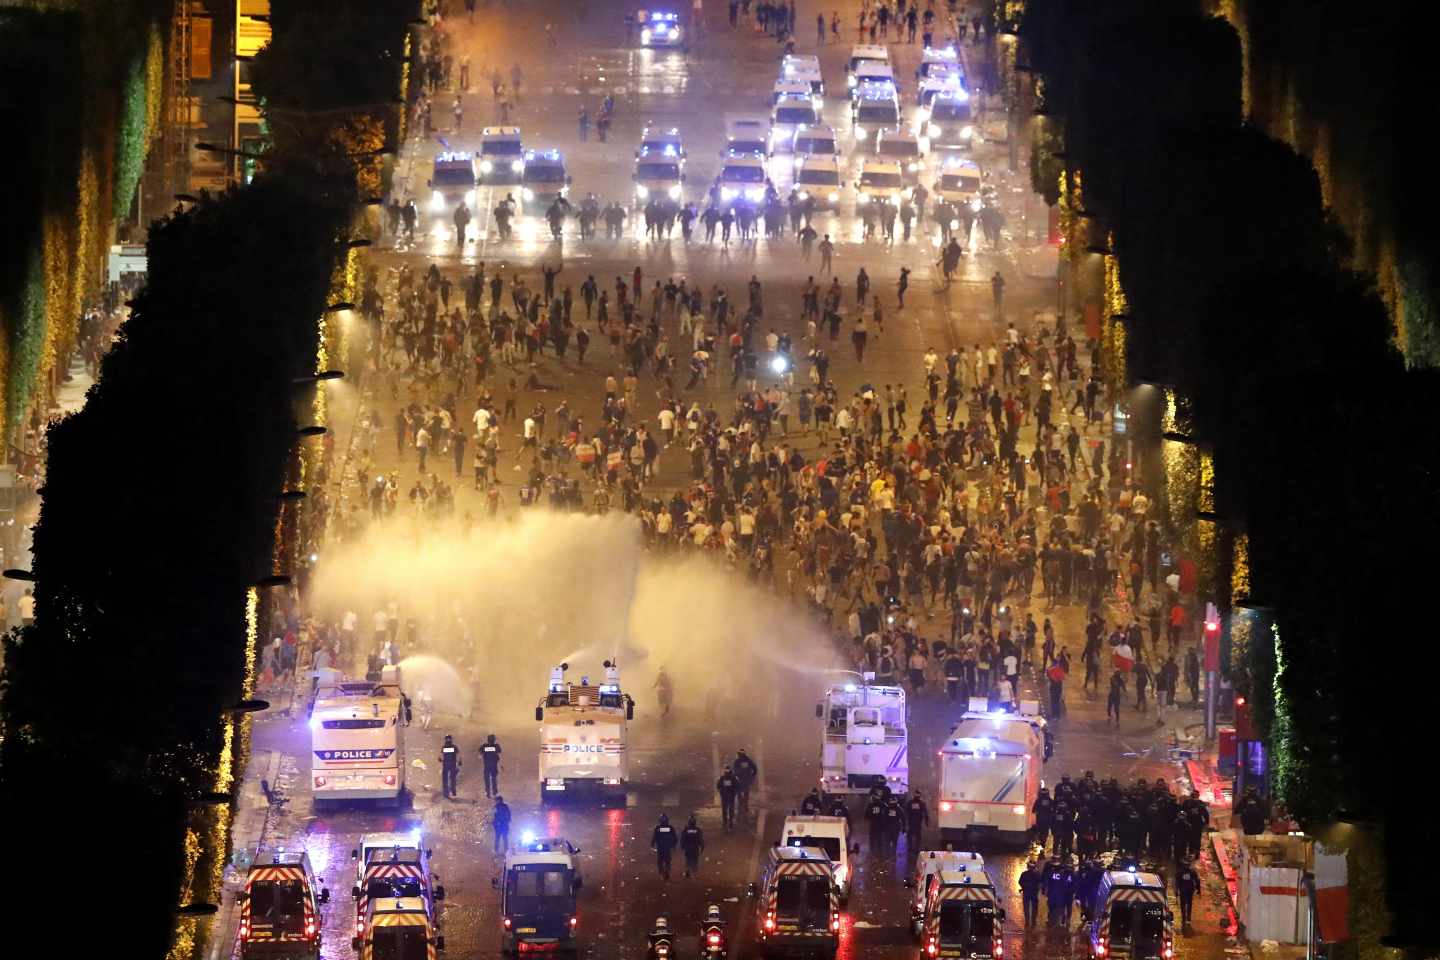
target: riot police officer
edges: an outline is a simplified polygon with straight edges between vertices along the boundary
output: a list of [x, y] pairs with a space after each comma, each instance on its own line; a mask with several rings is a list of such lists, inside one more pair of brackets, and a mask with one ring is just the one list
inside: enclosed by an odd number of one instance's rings
[[1061, 926], [1068, 929], [1074, 890], [1074, 879], [1070, 867], [1065, 863], [1057, 859], [1052, 859], [1046, 868], [1047, 922], [1052, 926]]
[[483, 766], [485, 797], [489, 797], [498, 794], [498, 771], [502, 750], [493, 733], [488, 735], [486, 741], [479, 750]]
[[1055, 839], [1054, 848], [1057, 855], [1068, 863], [1072, 848], [1076, 815], [1073, 805], [1068, 796], [1064, 798], [1057, 797], [1053, 810], [1053, 820], [1052, 829]]
[[716, 788], [721, 800], [722, 814], [722, 823], [726, 829], [733, 829], [735, 824], [735, 800], [739, 787], [738, 781], [731, 768], [728, 764], [717, 782]]
[[511, 810], [501, 797], [496, 795], [493, 812], [494, 852], [499, 855], [504, 852], [508, 842], [508, 835], [511, 819]]
[[446, 735], [441, 750], [440, 759], [442, 770], [442, 795], [447, 799], [455, 797], [457, 793], [458, 770], [461, 765], [460, 752], [451, 735]]
[[740, 810], [748, 813], [748, 804], [750, 791], [758, 775], [758, 767], [743, 748], [737, 751], [737, 755], [731, 766], [737, 781]]
[[1040, 894], [1043, 878], [1036, 861], [1032, 860], [1027, 863], [1019, 878], [1019, 887], [1022, 897], [1025, 927], [1029, 927], [1034, 925], [1038, 917]]
[[810, 792], [803, 798], [800, 807], [800, 811], [802, 815], [811, 816], [818, 815], [822, 807], [822, 799], [818, 788], [812, 788]]
[[1193, 900], [1201, 885], [1201, 879], [1192, 862], [1188, 858], [1179, 864], [1176, 880], [1176, 890], [1181, 910], [1181, 925], [1190, 925], [1192, 914]]
[[921, 795], [917, 791], [910, 799], [906, 807], [907, 819], [907, 850], [917, 852], [920, 848], [923, 828], [928, 825], [929, 817], [927, 804]]
[[905, 806], [902, 798], [892, 795], [887, 800], [884, 813], [885, 825], [884, 832], [887, 846], [893, 849], [897, 843], [905, 821]]
[[1032, 839], [1040, 848], [1042, 852], [1045, 848], [1053, 819], [1053, 802], [1049, 795], [1048, 788], [1040, 787], [1034, 806], [1034, 814], [1035, 820]]
[[871, 851], [879, 852], [883, 851], [884, 845], [886, 810], [886, 801], [872, 792], [866, 806], [866, 816], [869, 826]]
[[705, 846], [703, 831], [698, 825], [695, 815], [691, 814], [685, 827], [681, 833], [680, 844], [685, 860], [685, 877], [690, 877], [698, 872], [699, 858]]
[[847, 827], [850, 823], [850, 812], [844, 796], [840, 794], [835, 794], [828, 797], [826, 812], [828, 816], [842, 817], [847, 821]]
[[671, 826], [667, 815], [661, 814], [659, 821], [652, 835], [652, 846], [657, 852], [657, 866], [659, 874], [662, 878], [668, 881], [670, 877], [672, 855], [678, 839], [675, 829]]

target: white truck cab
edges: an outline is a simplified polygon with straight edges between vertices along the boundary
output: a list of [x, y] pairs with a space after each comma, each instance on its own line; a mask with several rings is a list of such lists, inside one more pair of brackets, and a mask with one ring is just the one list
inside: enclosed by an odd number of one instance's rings
[[[908, 791], [908, 714], [905, 691], [902, 687], [873, 684], [873, 674], [866, 674], [860, 683], [832, 685], [816, 708], [816, 716], [822, 720], [821, 791], [832, 794], [864, 794], [876, 785], [885, 785], [895, 794]], [[897, 203], [901, 188], [897, 169], [894, 173], [894, 188]], [[879, 196], [873, 196], [869, 202], [879, 202]]]
[[874, 142], [875, 157], [896, 162], [902, 169], [902, 179], [908, 186], [914, 186], [920, 183], [925, 167], [925, 153], [920, 141], [913, 132], [903, 129], [896, 130], [889, 129], [878, 132]]
[[853, 46], [846, 68], [848, 86], [853, 87], [857, 85], [856, 72], [862, 65], [869, 63], [890, 64], [889, 48], [882, 44], [858, 44]]
[[917, 114], [916, 130], [926, 136], [932, 148], [967, 149], [974, 145], [975, 133], [975, 122], [970, 94], [961, 87], [951, 86], [933, 96], [927, 106]]
[[760, 154], [751, 152], [732, 152], [723, 159], [720, 176], [720, 192], [722, 203], [733, 204], [743, 202], [757, 205], [765, 199], [767, 174], [764, 157]]
[[981, 193], [982, 173], [978, 164], [970, 159], [950, 156], [941, 167], [939, 176], [934, 185], [933, 193], [937, 200], [943, 200], [955, 205], [966, 204], [977, 211], [981, 204]]
[[541, 803], [582, 795], [597, 796], [605, 803], [624, 805], [628, 771], [627, 722], [633, 718], [634, 700], [621, 690], [617, 667], [610, 660], [604, 661], [605, 682], [593, 686], [585, 676], [578, 685], [565, 681], [566, 663], [553, 668], [546, 696], [535, 709], [535, 720], [540, 723], [539, 788]]

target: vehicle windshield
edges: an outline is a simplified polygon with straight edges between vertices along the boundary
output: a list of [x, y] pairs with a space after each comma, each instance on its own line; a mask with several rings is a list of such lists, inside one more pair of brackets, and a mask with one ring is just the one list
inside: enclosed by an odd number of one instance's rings
[[862, 104], [857, 111], [857, 120], [862, 123], [873, 123], [891, 125], [898, 123], [898, 111], [894, 103], [879, 103], [875, 104]]
[[760, 140], [756, 140], [734, 139], [729, 142], [729, 148], [738, 154], [753, 153], [764, 153], [766, 149], [766, 141]]
[[470, 187], [475, 185], [475, 178], [471, 169], [467, 165], [463, 167], [449, 167], [436, 169], [433, 178], [434, 186], [459, 186]]
[[807, 836], [791, 836], [787, 842], [791, 847], [809, 847], [823, 850], [832, 862], [839, 862], [841, 858], [841, 852], [840, 837], [819, 837], [805, 835]]
[[878, 153], [882, 155], [905, 158], [919, 157], [919, 149], [916, 142], [896, 139], [883, 138], [878, 147]]
[[804, 154], [831, 155], [837, 153], [836, 144], [833, 138], [821, 138], [801, 137], [796, 139], [795, 148], [796, 152]]
[[383, 718], [379, 719], [368, 718], [370, 719], [349, 719], [327, 720], [322, 722], [323, 728], [329, 730], [381, 729], [386, 726], [387, 721]]
[[867, 171], [862, 174], [860, 181], [861, 186], [883, 188], [901, 186], [901, 178], [898, 173]]
[[427, 960], [427, 944], [426, 927], [418, 925], [411, 926], [390, 926], [373, 928], [372, 935], [373, 949], [371, 953], [373, 960]]
[[939, 919], [939, 935], [943, 943], [960, 943], [975, 949], [983, 949], [989, 945], [994, 931], [994, 907], [990, 903], [981, 901], [950, 900], [942, 901]]
[[642, 162], [637, 165], [637, 176], [642, 179], [663, 180], [674, 180], [679, 178], [679, 168], [677, 164], [665, 162]]
[[424, 893], [423, 883], [418, 877], [376, 877], [370, 878], [366, 886], [366, 896], [372, 899], [385, 898], [422, 897]]
[[527, 165], [524, 178], [528, 182], [539, 182], [552, 183], [563, 182], [566, 175], [563, 167], [547, 165]]
[[862, 65], [869, 64], [876, 64], [888, 66], [888, 62], [882, 59], [875, 59], [867, 57], [853, 57], [850, 62], [850, 68], [852, 72], [858, 70]]
[[1130, 944], [1132, 957], [1158, 956], [1164, 931], [1164, 906], [1158, 903], [1133, 901], [1129, 902], [1119, 901], [1110, 905], [1110, 917], [1109, 934], [1111, 942], [1117, 944]]
[[950, 191], [977, 193], [980, 187], [980, 178], [973, 176], [949, 174], [942, 176], [941, 183], [942, 189]]
[[570, 872], [562, 867], [550, 869], [528, 870], [513, 870], [507, 879], [506, 910], [512, 915], [530, 915], [573, 912], [574, 894]]
[[765, 179], [765, 172], [763, 168], [758, 166], [733, 166], [727, 165], [723, 172], [723, 179], [731, 182], [754, 183], [762, 183]]
[[777, 881], [776, 898], [776, 914], [788, 918], [797, 918], [812, 925], [828, 924], [828, 916], [830, 908], [830, 878], [822, 876], [783, 876]]
[[813, 123], [818, 119], [812, 107], [795, 105], [778, 107], [775, 116], [775, 122], [788, 124]]
[[799, 173], [796, 179], [796, 183], [821, 186], [836, 186], [839, 182], [838, 171], [830, 170], [817, 170], [803, 169]]
[[945, 121], [968, 120], [972, 117], [968, 101], [959, 101], [947, 99], [933, 101], [930, 120], [935, 121]]
[[278, 933], [303, 933], [304, 919], [304, 884], [298, 880], [256, 881], [250, 885], [249, 903], [252, 926], [257, 928], [268, 927]]
[[481, 153], [487, 155], [512, 156], [519, 156], [523, 153], [521, 142], [517, 140], [487, 140], [482, 143]]

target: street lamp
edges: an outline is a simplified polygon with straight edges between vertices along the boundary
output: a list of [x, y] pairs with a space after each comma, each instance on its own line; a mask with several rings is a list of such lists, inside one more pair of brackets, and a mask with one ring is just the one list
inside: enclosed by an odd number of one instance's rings
[[174, 195], [175, 199], [182, 202], [191, 203], [199, 202], [199, 198], [193, 195], [186, 193], [178, 193]]
[[297, 385], [301, 385], [343, 379], [345, 375], [343, 371], [335, 370], [326, 370], [313, 374], [294, 378], [292, 382]]
[[372, 245], [372, 241], [367, 238], [357, 238], [345, 241], [342, 246], [346, 249], [366, 248]]
[[255, 581], [254, 586], [259, 589], [284, 586], [289, 586], [293, 580], [290, 576], [282, 574], [274, 574], [261, 577]]
[[282, 503], [293, 502], [297, 502], [306, 499], [307, 493], [303, 491], [293, 490], [286, 490], [277, 495], [274, 499]]
[[30, 582], [36, 582], [36, 577], [30, 570], [13, 569], [5, 569], [2, 574], [4, 578], [17, 581]]
[[270, 707], [269, 701], [256, 698], [251, 698], [238, 701], [230, 710], [230, 712], [243, 714], [250, 713], [262, 712]]
[[307, 438], [321, 436], [328, 432], [326, 427], [317, 425], [311, 425], [296, 429], [296, 435], [300, 438]]
[[179, 906], [176, 912], [178, 916], [195, 918], [214, 915], [218, 912], [218, 906], [211, 903], [192, 903]]
[[337, 302], [326, 306], [322, 312], [329, 313], [351, 310], [355, 310], [355, 305], [350, 302]]
[[231, 148], [208, 142], [197, 142], [195, 145], [196, 149], [207, 152], [243, 157], [249, 159], [267, 159], [266, 155]]

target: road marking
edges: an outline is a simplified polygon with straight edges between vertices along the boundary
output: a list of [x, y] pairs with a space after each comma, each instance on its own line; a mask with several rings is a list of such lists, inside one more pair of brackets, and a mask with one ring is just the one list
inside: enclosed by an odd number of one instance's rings
[[[765, 825], [768, 811], [760, 809], [757, 816], [755, 841], [748, 861], [744, 882], [748, 886], [758, 875], [758, 863], [761, 850], [765, 845]], [[736, 938], [736, 956], [745, 956], [745, 945], [753, 936], [752, 925], [742, 921], [745, 907], [741, 907], [741, 917], [734, 918], [738, 934]]]

